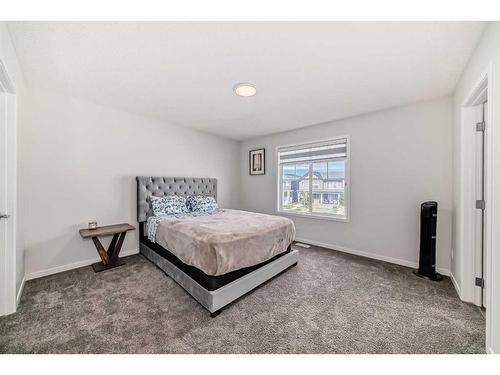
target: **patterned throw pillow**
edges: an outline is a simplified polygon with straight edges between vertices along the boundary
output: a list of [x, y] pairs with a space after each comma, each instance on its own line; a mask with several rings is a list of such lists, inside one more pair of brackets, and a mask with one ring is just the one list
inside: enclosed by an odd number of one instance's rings
[[189, 210], [193, 212], [211, 212], [218, 211], [219, 207], [214, 197], [208, 196], [207, 197], [201, 196], [189, 196], [186, 203]]
[[160, 197], [151, 196], [150, 201], [152, 206], [153, 212], [155, 216], [166, 215], [176, 215], [181, 214], [188, 213], [188, 209], [186, 205], [186, 198], [181, 196], [171, 195]]

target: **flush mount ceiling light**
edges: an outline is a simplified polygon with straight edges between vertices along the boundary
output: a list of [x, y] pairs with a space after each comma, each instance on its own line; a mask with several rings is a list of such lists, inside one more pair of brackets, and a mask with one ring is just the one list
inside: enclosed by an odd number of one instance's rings
[[234, 91], [236, 95], [243, 97], [250, 97], [255, 95], [257, 90], [256, 91], [256, 87], [253, 84], [249, 83], [238, 83], [233, 87], [233, 91]]

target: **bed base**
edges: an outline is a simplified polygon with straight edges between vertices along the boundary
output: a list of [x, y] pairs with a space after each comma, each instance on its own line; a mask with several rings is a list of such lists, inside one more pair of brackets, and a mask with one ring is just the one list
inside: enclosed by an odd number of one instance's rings
[[[260, 285], [258, 286], [261, 286], [266, 283], [277, 277], [281, 274], [294, 267], [297, 266], [298, 262], [295, 262], [290, 266], [285, 269], [272, 277], [271, 278]], [[211, 317], [211, 318], [215, 318], [217, 316], [222, 312], [223, 308], [222, 308], [218, 310], [212, 313], [212, 312], [210, 313]], [[252, 291], [248, 292], [244, 295], [243, 295], [238, 298], [243, 298], [246, 294], [251, 293], [251, 292]], [[236, 301], [231, 302], [232, 303]]]
[[298, 260], [298, 250], [292, 250], [288, 253], [242, 277], [235, 280], [230, 283], [212, 291], [206, 289], [177, 267], [169, 261], [141, 242], [140, 247], [141, 254], [161, 269], [184, 289], [205, 308], [211, 313], [212, 319], [221, 313], [222, 308], [256, 288], [267, 281], [297, 264]]
[[222, 309], [220, 309], [218, 310], [210, 313], [211, 318], [214, 318], [218, 316], [222, 311]]

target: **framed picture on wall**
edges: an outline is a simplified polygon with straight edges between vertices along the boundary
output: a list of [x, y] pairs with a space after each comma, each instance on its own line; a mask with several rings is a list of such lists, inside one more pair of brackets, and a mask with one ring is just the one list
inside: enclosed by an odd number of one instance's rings
[[249, 174], [252, 175], [264, 175], [265, 173], [265, 150], [266, 149], [262, 148], [261, 149], [251, 150], [249, 152]]

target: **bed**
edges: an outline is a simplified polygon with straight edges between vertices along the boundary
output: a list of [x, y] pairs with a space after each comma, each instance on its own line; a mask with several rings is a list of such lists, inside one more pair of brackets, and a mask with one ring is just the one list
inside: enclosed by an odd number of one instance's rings
[[137, 214], [140, 232], [140, 252], [175, 281], [215, 317], [226, 306], [267, 281], [297, 264], [298, 260], [298, 251], [291, 248], [295, 233], [293, 222], [286, 218], [237, 210], [223, 209], [211, 214], [162, 218], [154, 217], [150, 202], [150, 196], [161, 197], [167, 195], [199, 195], [217, 198], [217, 180], [213, 178], [169, 177], [137, 176]]

